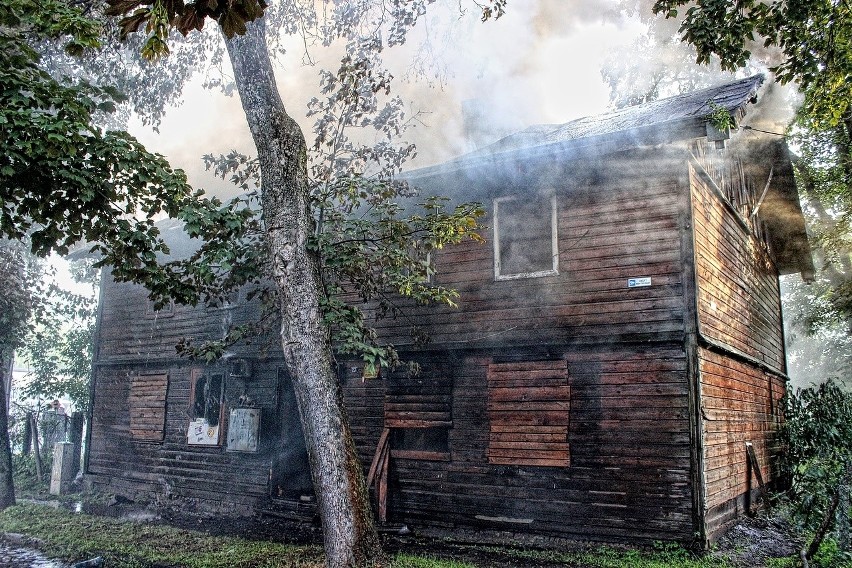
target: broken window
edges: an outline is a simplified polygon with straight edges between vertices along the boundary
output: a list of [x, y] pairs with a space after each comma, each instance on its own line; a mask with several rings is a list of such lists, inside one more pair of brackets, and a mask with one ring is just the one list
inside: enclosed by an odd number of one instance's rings
[[545, 199], [534, 195], [528, 198], [510, 197], [497, 198], [494, 202], [494, 232], [495, 278], [499, 280], [544, 276], [556, 274], [558, 269], [557, 220], [556, 198]]
[[166, 402], [168, 383], [168, 374], [147, 374], [132, 376], [128, 400], [130, 423], [130, 432], [132, 440], [150, 442], [161, 442], [164, 437]]
[[224, 391], [225, 381], [224, 372], [220, 370], [207, 370], [195, 369], [192, 374], [189, 412], [191, 421], [188, 436], [188, 443], [192, 445], [218, 445], [220, 441], [220, 434], [224, 404]]
[[389, 379], [384, 405], [385, 428], [390, 429], [391, 456], [401, 458], [428, 460], [448, 460], [450, 456], [449, 433], [452, 423], [451, 411], [452, 383], [449, 378], [421, 378]]
[[566, 362], [562, 360], [522, 361], [490, 364], [488, 370], [488, 410], [490, 427], [488, 453], [488, 459], [490, 464], [565, 467], [570, 464], [568, 437], [570, 414], [570, 389]]
[[449, 428], [445, 426], [440, 427], [412, 428], [394, 428], [391, 432], [391, 442], [392, 454], [396, 457], [405, 457], [413, 459], [427, 459], [440, 460], [449, 458]]

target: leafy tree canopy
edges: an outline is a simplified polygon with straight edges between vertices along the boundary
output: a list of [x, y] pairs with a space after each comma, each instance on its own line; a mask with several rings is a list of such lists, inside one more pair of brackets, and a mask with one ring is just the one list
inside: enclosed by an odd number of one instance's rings
[[[65, 254], [78, 242], [91, 242], [91, 251], [100, 257], [98, 265], [112, 265], [115, 279], [143, 281], [154, 293], [186, 303], [197, 303], [209, 285], [209, 276], [186, 262], [162, 266], [162, 256], [170, 252], [154, 223], [161, 217], [169, 216], [191, 221], [190, 235], [211, 238], [197, 257], [207, 254], [241, 229], [251, 214], [203, 197], [188, 185], [183, 171], [172, 169], [162, 156], [148, 152], [137, 140], [125, 132], [104, 131], [94, 123], [93, 116], [96, 111], [111, 111], [121, 96], [113, 89], [66, 77], [55, 78], [43, 68], [36, 45], [47, 40], [62, 41], [71, 54], [98, 46], [99, 25], [62, 1], [13, 0], [0, 6], [0, 169], [0, 234], [12, 239], [29, 239], [36, 255]], [[207, 234], [215, 226], [216, 234]]]
[[829, 0], [809, 0], [800, 2], [741, 0], [734, 2], [723, 0], [657, 0], [653, 7], [654, 14], [663, 14], [668, 18], [678, 18], [682, 7], [689, 6], [683, 13], [680, 31], [684, 40], [696, 49], [698, 64], [709, 64], [714, 56], [718, 58], [723, 69], [732, 70], [746, 65], [756, 41], [762, 41], [764, 47], [774, 46], [781, 51], [780, 61], [771, 68], [780, 82], [796, 82], [805, 95], [803, 110], [819, 127], [832, 127], [846, 120], [852, 100], [852, 6], [848, 2]]
[[[800, 330], [831, 336], [843, 344], [842, 335], [852, 330], [852, 177], [852, 3], [829, 0], [781, 1], [656, 0], [652, 12], [680, 21], [679, 31], [684, 42], [694, 48], [697, 62], [731, 71], [751, 64], [757, 52], [781, 83], [794, 83], [805, 97], [787, 133], [791, 146], [800, 156], [796, 168], [800, 191], [820, 271], [815, 285], [809, 289], [798, 286], [792, 288], [794, 306], [791, 312]], [[844, 366], [848, 357], [840, 357], [839, 363]]]

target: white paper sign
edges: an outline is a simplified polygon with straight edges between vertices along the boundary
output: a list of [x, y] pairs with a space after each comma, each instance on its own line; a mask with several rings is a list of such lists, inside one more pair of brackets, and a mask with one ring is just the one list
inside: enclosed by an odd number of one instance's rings
[[203, 418], [199, 418], [190, 422], [188, 430], [188, 445], [218, 445], [219, 441], [219, 425], [212, 426]]

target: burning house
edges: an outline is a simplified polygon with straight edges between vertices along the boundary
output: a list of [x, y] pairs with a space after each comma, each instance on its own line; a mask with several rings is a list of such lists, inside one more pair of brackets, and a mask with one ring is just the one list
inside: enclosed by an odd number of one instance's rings
[[[775, 480], [776, 442], [786, 370], [778, 274], [813, 272], [789, 155], [782, 138], [748, 127], [760, 104], [761, 76], [565, 124], [531, 127], [456, 160], [410, 173], [408, 179], [425, 191], [487, 203], [487, 245], [469, 243], [433, 253], [434, 282], [459, 290], [458, 308], [410, 305], [407, 320], [380, 320], [377, 333], [422, 368], [418, 376], [395, 372], [367, 380], [359, 361], [340, 360], [339, 373], [356, 442], [376, 494], [379, 516], [389, 522], [601, 541], [714, 540], [729, 521], [744, 511], [760, 484]], [[175, 307], [153, 312], [142, 288], [104, 278], [94, 371], [91, 434], [85, 474], [95, 488], [202, 509], [251, 512], [270, 508], [298, 514], [310, 509], [310, 479], [293, 395], [281, 352], [258, 353], [254, 346], [238, 347], [229, 361], [208, 367], [175, 357], [174, 345], [183, 336], [219, 338], [222, 326], [252, 318], [258, 308], [242, 297], [219, 309]], [[412, 320], [432, 337], [428, 345], [414, 343], [409, 332]], [[721, 109], [734, 121], [730, 128], [708, 118]]]

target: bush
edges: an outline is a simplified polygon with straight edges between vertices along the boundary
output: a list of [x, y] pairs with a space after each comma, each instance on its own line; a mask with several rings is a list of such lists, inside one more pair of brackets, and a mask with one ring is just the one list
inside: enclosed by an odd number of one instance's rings
[[[808, 555], [813, 557], [825, 535], [837, 528], [834, 517], [838, 509], [844, 513], [840, 525], [848, 527], [848, 492], [852, 477], [852, 394], [844, 390], [835, 379], [825, 383], [787, 395], [784, 402], [785, 420], [781, 433], [785, 449], [782, 462], [782, 472], [788, 482], [794, 516], [806, 529], [815, 532], [814, 543]], [[839, 560], [841, 550], [836, 547], [833, 553], [828, 546], [820, 550], [820, 562]]]

